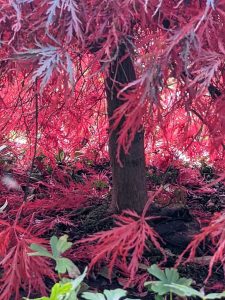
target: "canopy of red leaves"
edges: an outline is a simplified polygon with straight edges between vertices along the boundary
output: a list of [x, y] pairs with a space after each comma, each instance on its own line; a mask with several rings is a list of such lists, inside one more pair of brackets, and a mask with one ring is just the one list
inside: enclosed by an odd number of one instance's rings
[[[146, 156], [148, 161], [173, 160], [184, 156], [196, 160], [208, 157], [210, 161], [220, 166], [223, 159], [224, 145], [224, 57], [225, 53], [224, 36], [225, 0], [182, 1], [144, 0], [83, 0], [78, 2], [74, 0], [57, 0], [53, 1], [19, 0], [7, 1], [1, 0], [0, 23], [0, 73], [0, 122], [1, 142], [10, 146], [27, 164], [33, 155], [35, 140], [37, 144], [37, 154], [46, 155], [52, 164], [54, 156], [61, 148], [73, 159], [77, 150], [95, 160], [107, 156], [107, 125], [104, 86], [104, 79], [108, 73], [108, 67], [118, 54], [118, 48], [121, 43], [126, 44], [128, 55], [132, 56], [138, 77], [136, 81], [124, 87], [119, 93], [122, 103], [113, 116], [115, 128], [122, 117], [126, 116], [118, 141], [120, 146], [127, 152], [136, 131], [143, 122], [146, 133]], [[132, 93], [127, 94], [126, 90], [132, 86]]]
[[[106, 109], [104, 80], [109, 74], [109, 66], [117, 57], [121, 43], [126, 45], [127, 53], [133, 60], [137, 75], [137, 79], [123, 87], [117, 94], [121, 99], [121, 105], [115, 112], [113, 118], [115, 127], [119, 124], [121, 119], [125, 119], [118, 138], [118, 151], [122, 148], [127, 152], [137, 130], [143, 125], [146, 133], [146, 158], [154, 164], [164, 166], [179, 158], [195, 161], [205, 159], [219, 168], [224, 169], [225, 129], [225, 67], [225, 0], [79, 0], [0, 0], [0, 145], [7, 146], [6, 153], [12, 160], [17, 157], [17, 163], [26, 168], [30, 163], [34, 166], [34, 156], [40, 169], [44, 159], [52, 169], [58, 156], [62, 160], [74, 160], [83, 155], [96, 162], [103, 157], [107, 157], [108, 122]], [[35, 208], [40, 208], [40, 215], [49, 210], [65, 209], [84, 201], [83, 194], [74, 196], [77, 186], [66, 182], [66, 175], [59, 172], [58, 176], [65, 181], [60, 188], [51, 181], [48, 187], [52, 191], [46, 206], [30, 202], [24, 207], [25, 219], [20, 227], [11, 222], [2, 224], [1, 236], [4, 241], [2, 251], [7, 253], [9, 238], [13, 227], [14, 234], [12, 248], [1, 262], [4, 268], [16, 265], [32, 286], [36, 285], [27, 272], [30, 262], [24, 255], [27, 250], [28, 242], [33, 241], [33, 233], [41, 229], [32, 225], [32, 234], [26, 231], [26, 235], [21, 236], [18, 230], [29, 225], [31, 220], [29, 214]], [[148, 228], [143, 217], [133, 222], [131, 216], [118, 218], [118, 228], [104, 234], [114, 243], [113, 253], [121, 254], [122, 249], [127, 255], [126, 243], [129, 235], [121, 235], [121, 243], [126, 248], [119, 248], [114, 235], [123, 232], [123, 226], [133, 228], [141, 239], [140, 249], [133, 245], [134, 240], [130, 239], [136, 261], [128, 268], [133, 277], [138, 260], [145, 246], [145, 237], [150, 236], [155, 244], [159, 248], [155, 233]], [[109, 255], [106, 241], [101, 239], [104, 235], [88, 241], [100, 241], [100, 245], [105, 247], [99, 258]], [[215, 243], [221, 242], [221, 230], [214, 237], [208, 227], [203, 236], [209, 235], [215, 239]], [[221, 255], [225, 251], [223, 242], [211, 264], [221, 259]], [[11, 284], [5, 293], [9, 298], [9, 291], [18, 295], [19, 284], [15, 288]], [[5, 271], [9, 282], [16, 280], [20, 283], [16, 272], [11, 275]], [[16, 212], [23, 198], [18, 194], [18, 202], [13, 205]], [[64, 194], [68, 201], [58, 206]], [[201, 241], [203, 237], [198, 235], [193, 247]], [[19, 258], [23, 258], [24, 264], [17, 264]], [[42, 281], [37, 284], [42, 289]], [[225, 222], [221, 219], [221, 227]]]

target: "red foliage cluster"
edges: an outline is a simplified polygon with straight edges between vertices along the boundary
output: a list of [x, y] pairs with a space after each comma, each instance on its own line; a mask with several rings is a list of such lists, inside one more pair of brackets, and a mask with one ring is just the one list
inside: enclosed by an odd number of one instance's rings
[[[26, 172], [20, 172], [10, 169], [10, 174], [1, 174], [0, 188], [1, 192], [1, 196], [0, 207], [7, 201], [7, 205], [0, 216], [0, 264], [2, 268], [2, 276], [0, 280], [0, 299], [8, 300], [12, 297], [16, 300], [21, 298], [21, 293], [29, 297], [30, 292], [45, 295], [47, 294], [46, 279], [55, 280], [55, 274], [49, 260], [42, 257], [30, 256], [27, 254], [32, 251], [29, 247], [32, 242], [46, 246], [48, 242], [40, 237], [53, 234], [57, 224], [62, 224], [74, 228], [76, 224], [72, 221], [74, 217], [74, 210], [88, 204], [88, 200], [97, 196], [99, 200], [104, 197], [105, 189], [97, 190], [96, 184], [99, 182], [106, 182], [106, 177], [102, 174], [97, 175], [90, 168], [87, 175], [82, 177], [83, 183], [77, 183], [72, 177], [76, 167], [60, 166], [48, 171], [46, 165], [42, 172], [36, 168], [36, 173], [33, 171], [28, 180]], [[22, 188], [28, 189], [27, 195]], [[84, 163], [81, 167], [85, 168]], [[25, 195], [27, 196], [24, 202]], [[71, 207], [74, 209], [72, 212]]]
[[[63, 150], [65, 162], [84, 156], [95, 162], [107, 155], [107, 126], [104, 79], [109, 75], [109, 65], [116, 59], [120, 44], [126, 44], [127, 55], [131, 55], [136, 69], [137, 79], [125, 86], [118, 92], [122, 105], [117, 108], [113, 117], [115, 127], [125, 118], [119, 137], [118, 158], [122, 147], [127, 153], [137, 130], [143, 125], [146, 133], [146, 154], [147, 160], [164, 167], [179, 159], [187, 159], [192, 162], [204, 158], [219, 169], [224, 169], [225, 129], [224, 122], [225, 104], [225, 74], [224, 70], [225, 46], [225, 0], [202, 0], [196, 1], [164, 0], [82, 0], [78, 1], [72, 0], [55, 1], [45, 0], [0, 0], [0, 143], [7, 146], [10, 158], [17, 157], [17, 163], [21, 167], [27, 167], [32, 159], [32, 170], [36, 162], [40, 170], [43, 157], [52, 169], [56, 166], [56, 158]], [[82, 187], [69, 180], [66, 169], [57, 169], [54, 176], [49, 176], [45, 181], [29, 184], [38, 190], [45, 189], [43, 198], [27, 202], [22, 211], [24, 215], [19, 224], [3, 223], [1, 235], [4, 241], [2, 251], [7, 253], [1, 264], [7, 266], [17, 266], [28, 281], [32, 279], [26, 269], [32, 263], [37, 264], [36, 260], [25, 258], [28, 242], [34, 239], [33, 235], [43, 233], [43, 225], [50, 221], [51, 226], [56, 222], [50, 213], [78, 207], [86, 202], [87, 194], [92, 190], [95, 179]], [[144, 250], [146, 237], [150, 237], [155, 246], [162, 250], [159, 245], [156, 234], [148, 225], [144, 216], [140, 217], [131, 212], [117, 218], [117, 228], [88, 239], [91, 242], [99, 242], [100, 252], [96, 252], [94, 263], [105, 256], [111, 259], [111, 268], [117, 258], [126, 264], [132, 279], [136, 271], [138, 262]], [[189, 246], [195, 248], [208, 233], [219, 247], [212, 262], [222, 259], [223, 243], [220, 238], [223, 219], [218, 222], [212, 220], [212, 228], [218, 230], [213, 233], [209, 227]], [[15, 215], [23, 200], [22, 191], [18, 190], [13, 194], [6, 194], [10, 207], [9, 216], [15, 221]], [[180, 182], [201, 184], [198, 174], [182, 172]], [[47, 218], [37, 224], [29, 225], [34, 211], [36, 216]], [[7, 278], [11, 282], [19, 275], [13, 270], [12, 277]], [[12, 251], [8, 247], [9, 235], [12, 235]], [[16, 264], [21, 256], [24, 260], [24, 264]], [[65, 223], [69, 221], [62, 217], [57, 221]], [[4, 295], [14, 288], [10, 284]], [[18, 284], [23, 285], [21, 279], [17, 278]], [[130, 263], [126, 260], [128, 256], [132, 257]], [[18, 293], [18, 285], [12, 292]], [[5, 276], [11, 276], [6, 269]], [[32, 228], [32, 232], [26, 228]]]
[[[201, 232], [195, 236], [193, 240], [178, 258], [176, 265], [179, 265], [184, 260], [185, 263], [190, 262], [196, 255], [197, 248], [209, 238], [212, 244], [211, 252], [213, 253], [209, 264], [209, 270], [208, 275], [205, 281], [207, 281], [212, 274], [212, 268], [216, 263], [220, 262], [224, 269], [225, 246], [225, 238], [224, 240], [225, 234], [225, 215], [224, 210], [223, 212], [215, 214], [208, 226], [202, 228]], [[188, 258], [183, 259], [186, 253], [190, 253], [189, 254]]]
[[166, 260], [166, 254], [160, 243], [163, 242], [158, 233], [147, 223], [151, 220], [159, 218], [153, 216], [149, 217], [145, 216], [152, 201], [163, 191], [161, 186], [155, 193], [153, 193], [147, 202], [141, 216], [139, 216], [136, 212], [129, 210], [125, 210], [122, 214], [114, 216], [116, 226], [109, 230], [97, 233], [92, 236], [83, 239], [77, 242], [79, 246], [77, 250], [78, 254], [78, 258], [88, 257], [91, 261], [89, 267], [90, 271], [95, 265], [99, 265], [102, 263], [108, 267], [108, 275], [111, 280], [112, 271], [115, 267], [121, 271], [126, 277], [126, 279], [122, 281], [125, 283], [125, 287], [129, 287], [136, 282], [135, 278], [139, 269], [139, 265], [143, 257], [144, 250], [151, 252], [148, 242], [152, 243], [152, 246], [159, 250]]
[[[125, 114], [126, 120], [118, 137], [119, 145], [127, 151], [136, 131], [144, 121], [146, 133], [146, 149], [147, 159], [151, 161], [169, 159], [170, 161], [184, 156], [196, 160], [206, 157], [212, 162], [216, 162], [218, 167], [223, 166], [224, 137], [224, 48], [224, 16], [225, 4], [224, 0], [214, 1], [171, 1], [117, 0], [113, 1], [83, 0], [78, 2], [70, 0], [61, 1], [56, 5], [51, 1], [16, 1], [7, 2], [1, 0], [0, 22], [1, 46], [0, 55], [1, 60], [0, 93], [1, 98], [0, 115], [1, 142], [16, 148], [27, 164], [33, 155], [34, 143], [38, 143], [38, 154], [45, 154], [53, 164], [55, 155], [62, 149], [73, 159], [78, 150], [93, 160], [106, 155], [107, 128], [104, 87], [104, 79], [107, 75], [110, 62], [116, 58], [119, 44], [125, 43], [133, 57], [138, 77], [136, 81], [124, 87], [119, 93], [123, 102], [114, 115], [115, 127]], [[132, 86], [133, 93], [126, 94], [126, 90]], [[39, 126], [34, 126], [36, 119]]]
[[[2, 267], [3, 275], [0, 280], [0, 299], [9, 300], [12, 296], [16, 299], [20, 299], [21, 291], [23, 291], [30, 295], [30, 291], [40, 293], [47, 295], [45, 279], [48, 278], [55, 281], [55, 275], [49, 262], [49, 261], [42, 257], [33, 257], [27, 255], [31, 251], [29, 247], [31, 243], [46, 244], [45, 240], [38, 238], [31, 233], [32, 227], [28, 226], [26, 230], [18, 224], [18, 220], [17, 219], [11, 224], [0, 219], [0, 226], [1, 230], [0, 237], [1, 241], [0, 254], [0, 263]], [[19, 217], [18, 213], [17, 217]]]
[[[100, 232], [91, 237], [86, 238], [78, 242], [78, 244], [82, 243], [89, 244], [94, 244], [91, 255], [92, 259], [90, 265], [90, 269], [97, 263], [103, 262], [108, 265], [109, 271], [109, 276], [111, 279], [111, 274], [114, 267], [116, 266], [120, 269], [124, 267], [130, 280], [127, 283], [128, 286], [134, 279], [138, 270], [140, 261], [142, 257], [144, 250], [147, 249], [150, 251], [146, 243], [148, 238], [156, 248], [165, 256], [165, 253], [159, 242], [161, 237], [150, 227], [147, 222], [155, 217], [147, 217], [141, 216], [141, 217], [134, 212], [127, 210], [120, 215], [115, 217], [115, 227], [111, 230]], [[85, 256], [84, 252], [83, 256]]]

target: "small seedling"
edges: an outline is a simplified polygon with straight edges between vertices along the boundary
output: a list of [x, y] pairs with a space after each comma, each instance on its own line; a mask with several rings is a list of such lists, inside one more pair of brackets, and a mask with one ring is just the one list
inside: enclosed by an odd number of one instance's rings
[[58, 273], [61, 278], [61, 274], [65, 274], [67, 271], [71, 278], [74, 278], [81, 274], [80, 273], [80, 272], [76, 265], [69, 259], [61, 256], [66, 251], [71, 248], [72, 244], [72, 243], [67, 241], [68, 237], [67, 235], [64, 235], [58, 239], [56, 236], [51, 237], [50, 241], [51, 251], [50, 253], [45, 247], [35, 244], [31, 244], [30, 248], [35, 252], [29, 253], [30, 256], [43, 256], [48, 257], [52, 259], [56, 262], [56, 266], [55, 269]]
[[156, 300], [161, 300], [166, 299], [166, 295], [169, 294], [171, 300], [173, 299], [173, 294], [177, 295], [184, 298], [189, 297], [198, 297], [203, 300], [216, 299], [220, 299], [225, 298], [225, 292], [219, 293], [211, 293], [206, 296], [203, 290], [199, 291], [191, 287], [192, 280], [187, 278], [181, 277], [176, 269], [172, 268], [167, 268], [163, 271], [156, 265], [152, 265], [148, 270], [148, 272], [159, 280], [157, 281], [149, 281], [145, 282], [145, 286], [147, 286], [149, 290], [156, 293]]
[[[119, 300], [127, 295], [127, 291], [126, 291], [122, 289], [116, 289], [114, 290], [104, 290], [103, 293], [85, 292], [82, 294], [82, 298], [86, 299], [87, 300]], [[126, 298], [123, 300], [140, 300], [138, 299], [132, 299]]]
[[[170, 300], [173, 298], [174, 288], [170, 285], [175, 284], [177, 284], [181, 286], [188, 287], [191, 285], [192, 281], [191, 279], [180, 277], [178, 272], [176, 269], [172, 268], [166, 268], [165, 271], [161, 270], [157, 265], [152, 265], [148, 270], [149, 273], [158, 279], [158, 281], [146, 281], [144, 285], [151, 291], [155, 292], [157, 296], [156, 298], [157, 300], [164, 299], [163, 295], [164, 296], [168, 294], [170, 295]], [[178, 296], [185, 296], [185, 293], [181, 291]]]
[[[54, 284], [54, 285], [51, 290], [51, 293], [49, 297], [44, 296], [44, 297], [39, 298], [31, 299], [34, 300], [78, 300], [77, 296], [81, 286], [81, 284], [83, 281], [87, 273], [87, 267], [84, 271], [84, 273], [79, 276], [75, 279], [73, 280], [69, 279], [69, 280], [64, 282], [64, 279], [58, 283]], [[25, 300], [31, 300], [27, 298], [22, 298]]]
[[219, 293], [215, 293], [205, 294], [203, 289], [199, 291], [191, 287], [181, 285], [173, 283], [174, 284], [166, 285], [171, 288], [172, 288], [173, 292], [179, 296], [184, 295], [187, 297], [198, 297], [203, 300], [214, 299], [221, 299], [225, 298], [225, 292]]
[[106, 189], [107, 187], [108, 189], [108, 183], [102, 180], [95, 180], [92, 185], [93, 185], [94, 188], [101, 191], [102, 190]]

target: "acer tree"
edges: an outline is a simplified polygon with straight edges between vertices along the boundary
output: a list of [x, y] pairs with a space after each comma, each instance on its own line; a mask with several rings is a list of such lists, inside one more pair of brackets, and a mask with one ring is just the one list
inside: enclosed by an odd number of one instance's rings
[[[147, 136], [146, 145], [150, 158], [165, 157], [170, 161], [184, 152], [191, 157], [200, 156], [207, 152], [211, 159], [222, 161], [224, 148], [224, 58], [225, 54], [224, 39], [225, 0], [177, 1], [149, 0], [77, 0], [16, 0], [8, 1], [2, 0], [0, 14], [1, 96], [2, 94], [1, 123], [2, 140], [5, 141], [12, 130], [26, 134], [32, 147], [26, 151], [32, 155], [43, 153], [51, 157], [56, 149], [65, 148], [71, 153], [88, 143], [94, 148], [97, 139], [92, 138], [89, 130], [98, 135], [102, 152], [106, 141], [105, 105], [104, 100], [106, 94], [109, 120], [109, 150], [113, 175], [113, 200], [121, 209], [132, 208], [139, 212], [143, 209], [147, 199], [145, 180], [144, 128]], [[58, 129], [57, 134], [53, 133], [54, 128]]]
[[[113, 204], [117, 204], [120, 210], [128, 208], [141, 212], [143, 209], [147, 199], [147, 192], [145, 179], [146, 175], [145, 167], [144, 144], [144, 133], [140, 123], [139, 131], [135, 134], [130, 147], [129, 148], [129, 153], [125, 153], [123, 149], [118, 153], [118, 147], [117, 140], [124, 122], [125, 122], [126, 116], [125, 115], [116, 128], [114, 126], [114, 119], [109, 121], [110, 126], [109, 127], [112, 131], [109, 138], [109, 151], [112, 168], [113, 188], [112, 198]], [[133, 63], [129, 53], [127, 52], [126, 45], [123, 44], [118, 47], [119, 54], [115, 61], [111, 63], [109, 75], [106, 80], [106, 86], [108, 110], [108, 114], [109, 118], [113, 118], [114, 111], [121, 106], [121, 101], [117, 95], [120, 90], [124, 85], [133, 81], [136, 79]]]
[[[27, 181], [27, 168], [31, 172], [34, 165], [42, 162], [43, 156], [47, 162], [44, 166], [43, 174], [48, 163], [54, 171], [55, 158], [62, 154], [71, 161], [82, 155], [95, 162], [106, 156], [109, 148], [113, 177], [113, 202], [119, 209], [130, 208], [137, 211], [126, 210], [116, 218], [116, 227], [81, 241], [86, 246], [79, 251], [81, 256], [92, 255], [91, 267], [100, 261], [108, 263], [110, 271], [116, 265], [128, 274], [130, 284], [135, 278], [145, 249], [149, 240], [165, 256], [159, 235], [148, 223], [155, 217], [148, 216], [148, 207], [155, 197], [166, 196], [171, 198], [178, 184], [198, 184], [200, 190], [205, 191], [207, 187], [197, 171], [183, 168], [180, 179], [169, 193], [163, 185], [153, 193], [148, 201], [145, 183], [145, 160], [164, 169], [184, 156], [193, 161], [205, 160], [224, 172], [225, 128], [224, 124], [225, 106], [224, 80], [225, 36], [225, 0], [10, 0], [0, 0], [0, 144], [11, 146], [12, 160], [18, 156], [16, 177], [20, 182]], [[55, 278], [45, 260], [27, 257], [30, 242], [46, 244], [41, 238], [58, 223], [73, 227], [74, 223], [62, 213], [84, 206], [93, 188], [90, 178], [83, 184], [77, 183], [59, 167], [56, 174], [48, 173], [46, 181], [42, 182], [44, 193], [43, 198], [27, 202], [21, 191], [9, 191], [1, 180], [2, 201], [8, 200], [9, 210], [1, 214], [0, 226], [1, 230], [0, 263], [4, 270], [0, 283], [0, 299], [19, 299], [19, 289], [45, 291], [44, 277]], [[197, 247], [206, 237], [210, 238], [217, 249], [211, 261], [210, 270], [214, 263], [224, 261], [223, 229], [224, 217], [221, 211], [219, 222], [216, 217], [182, 254], [190, 253], [189, 260], [194, 254]], [[39, 182], [35, 182], [35, 188], [40, 189]]]

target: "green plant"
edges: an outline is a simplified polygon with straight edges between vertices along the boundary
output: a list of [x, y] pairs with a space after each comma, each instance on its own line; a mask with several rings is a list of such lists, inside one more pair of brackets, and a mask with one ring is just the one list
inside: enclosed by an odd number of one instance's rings
[[[74, 265], [72, 261], [68, 259], [61, 256], [65, 251], [71, 248], [72, 243], [67, 241], [68, 237], [66, 234], [58, 239], [55, 235], [50, 239], [51, 253], [45, 248], [36, 244], [31, 244], [30, 248], [35, 252], [28, 254], [31, 256], [43, 256], [48, 257], [56, 261], [56, 265], [55, 270], [58, 272], [60, 280], [59, 282], [54, 284], [49, 297], [45, 296], [33, 299], [32, 300], [78, 300], [77, 296], [87, 272], [87, 268], [85, 268], [84, 273], [80, 275], [78, 268]], [[104, 290], [103, 293], [84, 292], [82, 295], [83, 298], [87, 300], [118, 300], [123, 297], [127, 295], [126, 291], [122, 289], [117, 289], [113, 290]], [[75, 279], [62, 278], [61, 274], [68, 272], [69, 276], [71, 271], [75, 270], [78, 274]], [[27, 298], [22, 298], [25, 300], [31, 300]], [[129, 298], [125, 298], [124, 300], [129, 300]], [[138, 298], [134, 300], [139, 300]]]
[[225, 292], [219, 293], [211, 293], [206, 295], [204, 292], [203, 288], [199, 291], [191, 287], [181, 285], [173, 283], [168, 285], [167, 286], [173, 290], [173, 293], [178, 294], [176, 295], [180, 296], [184, 295], [188, 297], [198, 297], [202, 299], [202, 300], [215, 299], [220, 299], [225, 298]]
[[[171, 299], [173, 298], [174, 288], [170, 285], [175, 284], [185, 287], [189, 287], [191, 285], [192, 281], [191, 279], [180, 277], [178, 272], [176, 269], [172, 268], [166, 268], [165, 271], [161, 270], [157, 265], [152, 265], [151, 267], [147, 269], [149, 273], [158, 279], [158, 281], [149, 281], [145, 282], [145, 286], [151, 291], [152, 291], [156, 293], [156, 299], [158, 300], [163, 299], [165, 295], [169, 294]], [[179, 296], [185, 296], [184, 292], [180, 291]]]
[[[44, 297], [32, 299], [34, 300], [77, 300], [77, 296], [84, 278], [85, 277], [87, 272], [87, 268], [86, 268], [83, 273], [75, 279], [71, 280], [72, 279], [62, 279], [59, 283], [55, 283], [51, 290], [51, 293], [49, 297], [44, 296]], [[22, 298], [25, 300], [32, 300], [27, 298], [26, 298]]]
[[177, 270], [173, 268], [167, 268], [163, 271], [156, 265], [152, 265], [148, 270], [148, 272], [159, 280], [157, 281], [149, 281], [145, 282], [145, 286], [147, 286], [149, 290], [156, 293], [156, 300], [161, 300], [165, 298], [168, 293], [170, 300], [174, 299], [173, 298], [173, 294], [177, 295], [181, 297], [198, 297], [203, 300], [214, 299], [221, 299], [225, 297], [225, 292], [219, 293], [212, 293], [205, 295], [203, 288], [199, 291], [191, 287], [192, 279], [185, 278], [180, 276]]
[[59, 153], [55, 156], [57, 163], [62, 163], [64, 161], [65, 157], [65, 152], [61, 149], [57, 152]]
[[81, 274], [80, 273], [80, 272], [76, 265], [69, 259], [61, 256], [66, 251], [71, 248], [72, 244], [72, 243], [67, 241], [68, 237], [67, 235], [62, 235], [59, 239], [55, 236], [51, 237], [50, 241], [51, 251], [50, 253], [45, 247], [35, 244], [31, 244], [30, 248], [35, 252], [29, 253], [30, 256], [43, 256], [48, 257], [52, 259], [56, 262], [56, 266], [55, 269], [59, 275], [60, 279], [61, 278], [61, 274], [65, 274], [67, 271], [71, 278], [74, 278]]
[[[104, 290], [103, 293], [99, 293], [87, 292], [82, 293], [82, 298], [86, 299], [87, 300], [118, 300], [126, 296], [128, 292], [122, 289], [116, 289], [114, 290]], [[130, 300], [132, 299], [126, 298], [123, 300]], [[134, 300], [138, 300], [140, 299], [136, 299]]]
[[[64, 299], [62, 300], [68, 299], [68, 297], [70, 294], [72, 290], [72, 285], [69, 281], [68, 283], [56, 283], [52, 288], [51, 293], [49, 297], [44, 297], [32, 299], [35, 300], [53, 300]], [[23, 298], [28, 300], [30, 300], [27, 298]]]
[[[51, 290], [51, 293], [49, 297], [44, 296], [44, 297], [32, 299], [35, 300], [76, 300], [79, 291], [82, 283], [87, 273], [87, 267], [81, 275], [79, 270], [73, 262], [69, 259], [61, 256], [64, 252], [71, 248], [72, 244], [71, 242], [68, 242], [68, 235], [64, 235], [59, 238], [55, 236], [51, 237], [50, 242], [51, 252], [44, 247], [37, 244], [31, 244], [30, 248], [35, 252], [29, 253], [29, 256], [43, 256], [48, 257], [52, 259], [57, 263], [55, 269], [59, 275], [60, 281], [57, 283], [55, 283]], [[70, 277], [71, 278], [63, 278], [62, 275], [66, 273], [67, 271]], [[29, 300], [27, 297], [23, 299]], [[69, 279], [74, 278], [76, 279]]]
[[97, 189], [102, 190], [106, 188], [108, 188], [108, 184], [102, 180], [97, 180], [93, 182], [93, 186]]

